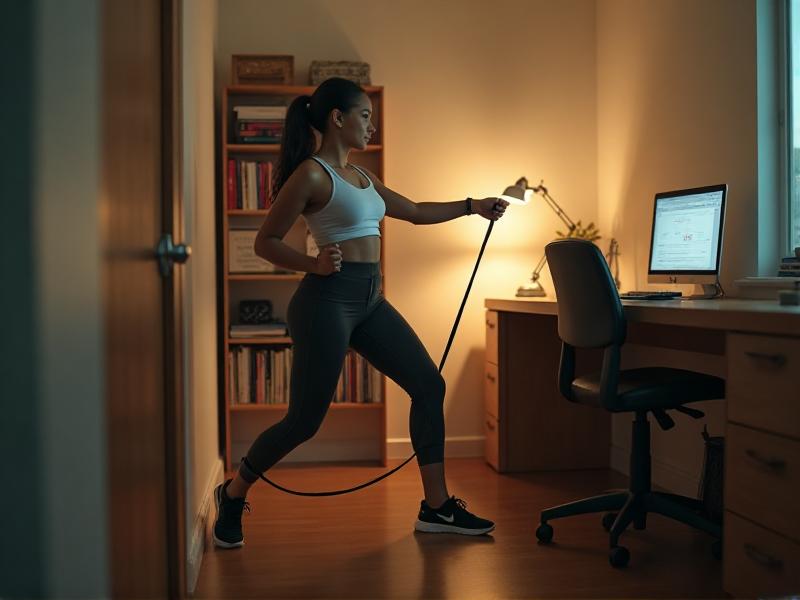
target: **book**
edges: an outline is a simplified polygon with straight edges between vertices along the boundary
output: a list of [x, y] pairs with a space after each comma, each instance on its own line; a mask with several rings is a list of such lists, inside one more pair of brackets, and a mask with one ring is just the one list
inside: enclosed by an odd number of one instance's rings
[[228, 273], [272, 273], [276, 270], [273, 264], [256, 255], [254, 249], [254, 245], [258, 230], [256, 229], [229, 229], [229, 256]]
[[233, 110], [236, 113], [237, 119], [285, 119], [288, 107], [286, 106], [263, 106], [234, 106]]
[[286, 323], [280, 322], [275, 323], [259, 324], [243, 324], [231, 325], [230, 330], [230, 338], [254, 337], [267, 336], [285, 336], [287, 333], [287, 327]]
[[236, 209], [237, 205], [237, 190], [236, 163], [235, 159], [229, 159], [228, 163], [227, 184], [227, 208], [230, 210]]

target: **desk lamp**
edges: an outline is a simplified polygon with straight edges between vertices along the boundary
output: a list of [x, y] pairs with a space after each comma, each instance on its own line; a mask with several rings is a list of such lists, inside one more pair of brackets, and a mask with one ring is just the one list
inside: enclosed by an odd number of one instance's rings
[[[568, 231], [564, 237], [572, 237], [577, 226], [565, 213], [555, 200], [550, 196], [542, 180], [538, 186], [531, 187], [525, 177], [521, 177], [514, 185], [507, 187], [500, 197], [512, 204], [521, 205], [528, 204], [532, 195], [537, 192], [544, 198], [548, 205], [557, 215], [567, 227]], [[541, 271], [546, 263], [546, 255], [543, 254], [532, 273], [531, 280], [518, 288], [516, 297], [528, 297], [545, 296], [546, 294], [539, 280]]]

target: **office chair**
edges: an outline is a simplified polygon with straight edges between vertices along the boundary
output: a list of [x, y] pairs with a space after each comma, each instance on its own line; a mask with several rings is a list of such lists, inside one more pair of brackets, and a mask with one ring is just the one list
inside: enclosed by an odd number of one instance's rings
[[[621, 302], [606, 261], [597, 246], [587, 240], [563, 239], [549, 243], [545, 250], [558, 301], [558, 332], [562, 345], [558, 379], [559, 391], [569, 401], [603, 408], [612, 412], [631, 412], [635, 414], [633, 422], [629, 489], [607, 493], [542, 510], [536, 536], [543, 544], [551, 541], [554, 532], [549, 520], [580, 514], [611, 511], [602, 518], [603, 527], [609, 532], [610, 562], [613, 567], [625, 567], [630, 559], [630, 552], [618, 543], [621, 535], [631, 522], [636, 530], [645, 529], [647, 513], [660, 514], [709, 533], [716, 538], [712, 550], [717, 557], [721, 554], [721, 526], [701, 516], [701, 503], [697, 500], [673, 494], [651, 491], [650, 436], [648, 413], [652, 414], [659, 426], [666, 431], [675, 425], [667, 410], [677, 410], [697, 419], [705, 415], [701, 411], [683, 406], [690, 402], [724, 398], [724, 379], [680, 369], [654, 367], [620, 370], [620, 351], [626, 337], [626, 323]], [[575, 378], [575, 348], [602, 348], [604, 352], [601, 372]]]

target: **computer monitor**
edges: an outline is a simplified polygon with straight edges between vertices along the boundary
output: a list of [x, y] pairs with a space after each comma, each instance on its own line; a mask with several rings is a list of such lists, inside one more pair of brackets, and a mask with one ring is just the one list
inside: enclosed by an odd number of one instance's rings
[[658, 193], [655, 197], [648, 272], [648, 283], [702, 284], [707, 295], [717, 287], [721, 259], [727, 184]]

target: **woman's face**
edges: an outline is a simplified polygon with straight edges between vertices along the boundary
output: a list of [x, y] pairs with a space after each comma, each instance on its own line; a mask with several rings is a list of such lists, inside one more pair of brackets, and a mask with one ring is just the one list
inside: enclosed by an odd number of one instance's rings
[[[368, 96], [364, 94], [360, 98], [356, 106], [355, 106], [345, 113], [334, 114], [334, 121], [338, 128], [344, 140], [350, 147], [362, 150], [366, 148], [370, 140], [376, 129], [372, 123], [372, 104]], [[338, 127], [339, 119], [341, 120], [341, 127]]]

